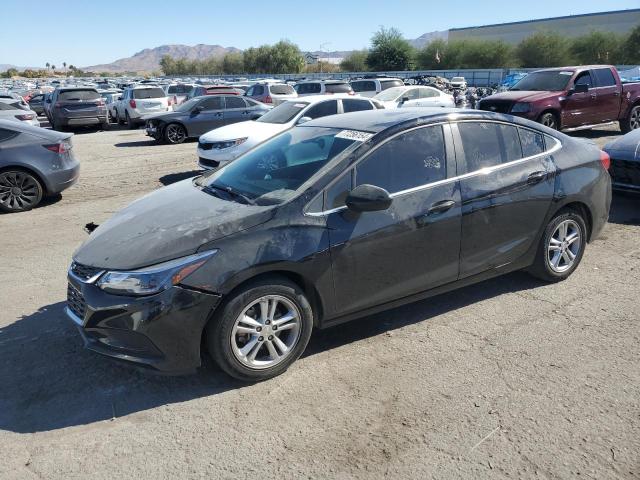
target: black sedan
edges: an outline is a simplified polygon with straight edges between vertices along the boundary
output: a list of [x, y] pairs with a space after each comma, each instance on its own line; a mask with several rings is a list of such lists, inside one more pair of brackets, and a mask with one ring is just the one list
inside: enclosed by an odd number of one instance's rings
[[234, 95], [213, 95], [193, 98], [179, 106], [172, 111], [149, 115], [142, 118], [146, 123], [146, 133], [157, 141], [173, 144], [183, 143], [187, 138], [196, 138], [205, 133], [221, 126], [244, 121], [257, 119], [272, 108], [254, 100]]
[[636, 129], [608, 144], [604, 148], [611, 158], [611, 163], [610, 172], [612, 179], [613, 188], [617, 190], [640, 193], [640, 129]]
[[74, 255], [69, 272], [67, 316], [77, 324], [89, 350], [164, 372], [185, 372], [200, 366], [202, 345], [220, 366], [232, 376], [251, 382], [279, 375], [303, 353], [314, 327], [323, 328], [523, 268], [545, 281], [556, 282], [571, 276], [582, 259], [587, 243], [598, 236], [608, 218], [612, 187], [606, 168], [608, 157], [597, 148], [530, 121], [487, 112], [446, 109], [401, 109], [359, 112], [316, 119], [279, 134], [216, 171], [160, 189], [128, 206], [94, 231]]

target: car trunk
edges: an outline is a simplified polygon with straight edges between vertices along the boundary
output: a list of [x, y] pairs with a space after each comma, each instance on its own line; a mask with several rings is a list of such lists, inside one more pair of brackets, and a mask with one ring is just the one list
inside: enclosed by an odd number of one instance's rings
[[54, 106], [64, 117], [69, 118], [96, 117], [104, 114], [104, 102], [102, 98], [97, 92], [90, 90], [74, 90], [72, 91], [64, 91], [59, 94], [57, 101]]

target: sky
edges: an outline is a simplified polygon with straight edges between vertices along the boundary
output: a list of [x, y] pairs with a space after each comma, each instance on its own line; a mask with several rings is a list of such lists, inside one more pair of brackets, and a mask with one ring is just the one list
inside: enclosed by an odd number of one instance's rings
[[168, 44], [216, 44], [244, 49], [248, 47], [274, 43], [281, 39], [291, 40], [303, 50], [349, 50], [367, 47], [372, 34], [381, 26], [398, 28], [406, 38], [412, 39], [428, 32], [455, 28], [594, 12], [640, 8], [640, 0], [459, 0], [455, 1], [323, 0], [319, 3], [297, 0], [218, 2], [211, 0], [168, 1], [164, 0], [56, 0], [30, 0], [27, 5], [23, 0], [0, 0], [3, 21], [0, 30], [0, 64], [40, 67], [49, 62], [58, 66], [65, 62], [79, 67], [111, 62], [117, 59], [131, 56], [142, 49]]

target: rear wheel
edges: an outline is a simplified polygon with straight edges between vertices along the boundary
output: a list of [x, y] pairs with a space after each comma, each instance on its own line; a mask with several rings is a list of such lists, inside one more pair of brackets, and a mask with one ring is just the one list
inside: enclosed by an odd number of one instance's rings
[[552, 129], [557, 130], [559, 129], [559, 126], [558, 121], [556, 115], [550, 112], [548, 112], [543, 114], [539, 117], [538, 122], [545, 126]]
[[583, 256], [587, 240], [587, 229], [584, 219], [578, 212], [571, 210], [565, 210], [558, 213], [548, 224], [541, 240], [534, 264], [529, 269], [530, 273], [543, 280], [550, 282], [556, 282], [568, 278], [578, 266]]
[[120, 116], [118, 111], [116, 108], [116, 123], [119, 125], [124, 125], [124, 121]]
[[186, 129], [182, 125], [175, 123], [171, 123], [165, 127], [163, 135], [166, 142], [172, 144], [178, 144], [182, 143], [186, 140], [187, 136]]
[[620, 128], [623, 133], [627, 133], [633, 130], [640, 128], [640, 105], [634, 105], [631, 109], [627, 117], [619, 122], [620, 124]]
[[5, 170], [0, 173], [0, 211], [7, 212], [17, 212], [29, 210], [37, 206], [42, 200], [44, 191], [40, 181], [33, 175], [25, 171], [19, 170]]
[[264, 279], [246, 286], [233, 295], [230, 299], [220, 306], [207, 328], [207, 342], [210, 353], [217, 364], [229, 375], [244, 381], [261, 381], [281, 374], [302, 354], [309, 340], [313, 326], [313, 313], [307, 298], [298, 286], [284, 278], [275, 277]]
[[129, 129], [134, 129], [136, 126], [132, 119], [131, 118], [128, 112], [125, 112], [126, 123]]

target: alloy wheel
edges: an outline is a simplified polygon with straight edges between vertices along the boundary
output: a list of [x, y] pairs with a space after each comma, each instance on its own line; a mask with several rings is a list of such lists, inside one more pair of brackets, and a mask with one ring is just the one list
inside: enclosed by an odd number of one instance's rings
[[298, 342], [301, 331], [301, 313], [297, 306], [289, 299], [280, 295], [266, 295], [255, 300], [245, 307], [236, 319], [231, 334], [231, 343], [232, 351], [237, 360], [247, 367], [254, 369], [263, 369], [272, 367], [284, 361], [291, 353]]
[[630, 129], [633, 130], [640, 128], [640, 106], [636, 106], [631, 110], [630, 117]]
[[179, 125], [175, 124], [171, 124], [166, 127], [166, 136], [168, 140], [172, 143], [179, 143], [183, 142], [186, 136], [184, 129]]
[[40, 187], [38, 183], [32, 176], [25, 172], [17, 171], [0, 172], [0, 203], [6, 210], [13, 211], [24, 210], [32, 208], [38, 203], [40, 195]]
[[564, 220], [558, 225], [549, 239], [547, 247], [547, 262], [552, 271], [559, 273], [563, 273], [572, 268], [579, 254], [582, 247], [582, 237], [580, 228], [576, 222], [572, 220]]
[[542, 120], [542, 124], [547, 127], [554, 129], [556, 129], [556, 121], [554, 116], [552, 115], [545, 115]]

